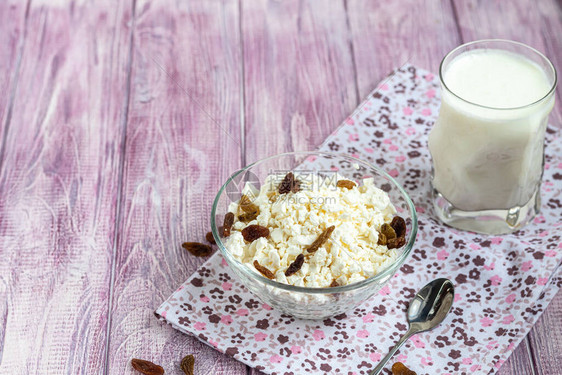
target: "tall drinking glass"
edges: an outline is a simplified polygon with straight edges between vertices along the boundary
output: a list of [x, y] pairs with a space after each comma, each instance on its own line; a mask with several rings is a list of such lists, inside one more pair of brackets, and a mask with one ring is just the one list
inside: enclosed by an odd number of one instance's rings
[[530, 221], [540, 209], [540, 190], [544, 161], [544, 139], [548, 116], [553, 107], [557, 75], [552, 63], [538, 51], [518, 42], [503, 40], [483, 40], [469, 43], [458, 47], [445, 56], [440, 67], [440, 78], [442, 89], [441, 107], [438, 118], [429, 136], [429, 148], [433, 161], [433, 201], [436, 214], [444, 223], [456, 228], [490, 234], [501, 234], [515, 231]]

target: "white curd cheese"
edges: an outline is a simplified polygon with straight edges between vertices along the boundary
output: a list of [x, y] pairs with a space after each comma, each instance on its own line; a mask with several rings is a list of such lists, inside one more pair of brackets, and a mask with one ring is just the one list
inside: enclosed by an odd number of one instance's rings
[[[256, 219], [246, 223], [236, 219], [225, 245], [236, 259], [246, 264], [257, 272], [253, 264], [257, 260], [259, 264], [272, 272], [276, 281], [297, 286], [316, 287], [329, 287], [334, 281], [343, 286], [372, 277], [394, 261], [398, 255], [397, 249], [388, 249], [386, 245], [378, 245], [379, 231], [382, 224], [391, 222], [396, 213], [387, 193], [375, 186], [371, 178], [363, 179], [363, 184], [349, 189], [336, 186], [337, 181], [345, 178], [338, 175], [323, 178], [315, 174], [301, 175], [295, 173], [295, 178], [302, 181], [300, 191], [278, 194], [279, 176], [270, 175], [258, 191], [254, 186], [245, 186], [242, 193], [247, 195], [259, 209], [259, 214]], [[250, 243], [244, 240], [241, 231], [246, 227], [255, 224], [266, 227], [270, 230], [270, 236], [259, 238]], [[310, 253], [306, 250], [329, 226], [336, 226], [330, 237], [316, 252]], [[285, 276], [285, 271], [300, 253], [305, 255], [305, 260], [300, 270], [290, 276]], [[236, 216], [239, 212], [238, 202], [234, 202], [228, 208]]]

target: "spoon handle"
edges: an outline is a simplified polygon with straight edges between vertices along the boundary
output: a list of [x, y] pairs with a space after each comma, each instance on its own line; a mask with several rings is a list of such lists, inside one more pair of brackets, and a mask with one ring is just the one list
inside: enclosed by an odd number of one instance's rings
[[394, 355], [405, 342], [409, 338], [414, 334], [416, 333], [416, 331], [411, 329], [409, 329], [400, 339], [396, 344], [390, 351], [380, 362], [377, 366], [369, 375], [377, 375], [380, 373], [387, 363]]

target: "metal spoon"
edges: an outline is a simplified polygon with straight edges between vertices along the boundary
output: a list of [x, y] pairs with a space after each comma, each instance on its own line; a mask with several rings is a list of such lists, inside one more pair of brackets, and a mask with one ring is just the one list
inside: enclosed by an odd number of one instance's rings
[[379, 374], [386, 364], [404, 343], [409, 338], [414, 334], [430, 330], [434, 328], [441, 323], [449, 312], [452, 306], [454, 298], [454, 288], [451, 281], [445, 278], [441, 278], [432, 281], [423, 287], [416, 295], [411, 302], [409, 307], [407, 316], [409, 325], [408, 331], [402, 336], [398, 342], [369, 375], [375, 375]]

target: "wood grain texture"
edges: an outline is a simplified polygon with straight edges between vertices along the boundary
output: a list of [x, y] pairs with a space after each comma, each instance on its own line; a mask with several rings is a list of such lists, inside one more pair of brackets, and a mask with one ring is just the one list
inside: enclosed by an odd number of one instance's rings
[[535, 374], [540, 375], [547, 375], [562, 374], [562, 341], [560, 335], [562, 320], [562, 294], [560, 291], [552, 301], [531, 330], [528, 336], [536, 369]]
[[[245, 159], [248, 163], [276, 153], [315, 149], [355, 109], [360, 99], [357, 93], [351, 41], [349, 35], [344, 1], [334, 1], [321, 6], [315, 1], [286, 2], [256, 1], [242, 3], [242, 27], [245, 81]], [[254, 369], [248, 369], [251, 375], [263, 374]]]
[[211, 204], [220, 186], [234, 170], [240, 167], [240, 153], [241, 59], [239, 41], [238, 3], [229, 1], [197, 2], [137, 1], [135, 10], [133, 67], [131, 81], [131, 95], [126, 133], [125, 158], [121, 204], [117, 227], [119, 235], [116, 249], [108, 362], [109, 374], [133, 374], [129, 361], [135, 357], [150, 360], [163, 366], [167, 373], [180, 373], [179, 362], [186, 354], [195, 354], [197, 374], [242, 374], [247, 371], [244, 365], [221, 354], [196, 340], [155, 319], [153, 312], [204, 260], [192, 256], [180, 247], [183, 241], [202, 241], [209, 228]]
[[423, 1], [415, 0], [384, 2], [375, 1], [347, 0], [347, 8], [357, 73], [358, 87], [361, 98], [365, 97], [380, 81], [396, 68], [408, 63], [433, 71], [437, 70], [442, 57], [449, 51], [458, 45], [460, 41], [451, 5], [448, 1]]
[[343, 1], [333, 1], [322, 5], [314, 1], [290, 1], [286, 2], [262, 0], [242, 3], [242, 20], [245, 80], [245, 142], [246, 160], [250, 162], [282, 152], [314, 149], [349, 115], [358, 103], [355, 84], [353, 63]]
[[6, 141], [5, 137], [11, 121], [11, 114], [14, 96], [18, 79], [26, 27], [28, 4], [20, 1], [11, 0], [0, 2], [0, 31], [0, 46], [3, 46], [0, 50], [0, 86], [3, 90], [0, 94], [0, 169], [1, 167]]
[[[314, 149], [332, 132], [374, 86], [394, 68], [408, 61], [435, 72], [443, 55], [462, 42], [484, 38], [518, 39], [544, 52], [558, 68], [562, 67], [562, 4], [556, 0], [498, 0], [386, 1], [335, 0], [330, 2], [257, 0], [125, 1], [6, 0], [0, 2], [0, 254], [0, 374], [131, 374], [130, 358], [139, 357], [161, 363], [170, 374], [180, 374], [178, 363], [186, 353], [196, 354], [196, 374], [261, 374], [154, 319], [153, 310], [205, 260], [191, 257], [179, 247], [184, 240], [203, 241], [208, 228], [210, 205], [218, 188], [231, 172], [247, 163], [283, 151]], [[562, 293], [558, 294], [523, 342], [500, 370], [499, 375], [562, 375]], [[554, 124], [562, 127], [562, 106], [559, 100], [551, 118]]]
[[108, 308], [111, 245], [114, 234], [114, 211], [120, 158], [119, 147], [122, 104], [126, 94], [124, 83], [127, 69], [129, 2], [120, 2], [118, 6], [110, 0], [76, 2], [62, 6], [51, 6], [41, 3], [31, 4], [28, 17], [29, 30], [24, 41], [19, 74], [0, 178], [0, 284], [7, 294], [2, 320], [4, 334], [0, 374], [91, 374], [103, 372]]

